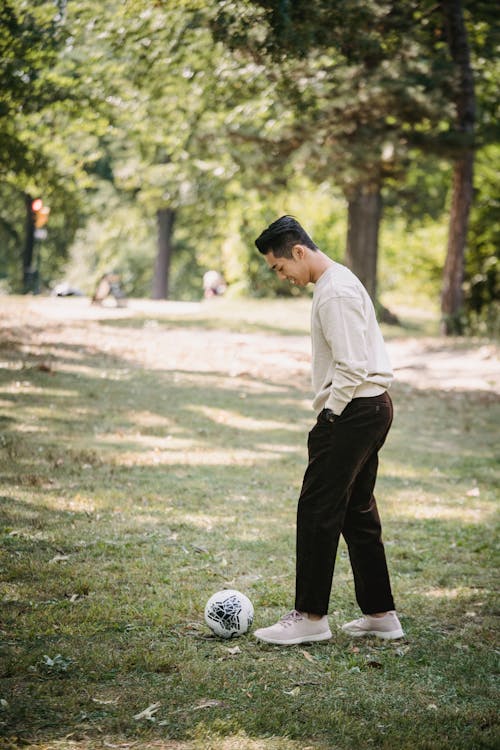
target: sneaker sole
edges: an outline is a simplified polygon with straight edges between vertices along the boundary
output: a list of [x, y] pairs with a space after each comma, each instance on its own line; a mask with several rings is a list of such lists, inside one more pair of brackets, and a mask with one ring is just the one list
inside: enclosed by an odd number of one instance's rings
[[360, 631], [348, 630], [342, 629], [345, 634], [355, 637], [360, 637], [372, 635], [379, 638], [388, 640], [393, 639], [398, 639], [404, 637], [404, 632], [400, 629], [395, 630], [391, 631], [377, 631], [373, 630], [367, 631]]
[[332, 634], [330, 630], [323, 633], [286, 640], [280, 639], [264, 638], [254, 633], [256, 639], [262, 642], [274, 645], [297, 645], [305, 643], [317, 642], [332, 639]]

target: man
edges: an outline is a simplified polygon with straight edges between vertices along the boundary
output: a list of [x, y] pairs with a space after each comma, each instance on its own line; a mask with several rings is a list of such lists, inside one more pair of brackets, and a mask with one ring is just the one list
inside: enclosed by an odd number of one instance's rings
[[378, 453], [384, 442], [392, 421], [392, 403], [387, 392], [393, 375], [371, 300], [362, 284], [349, 269], [333, 261], [319, 249], [298, 222], [292, 216], [283, 216], [268, 227], [254, 242], [269, 266], [279, 277], [299, 286], [315, 283], [311, 314], [313, 406], [318, 420], [309, 434], [308, 445], [309, 460], [304, 478], [297, 511], [295, 608], [273, 626], [256, 630], [255, 635], [259, 640], [280, 645], [288, 645], [331, 639], [327, 615], [335, 561], [340, 533], [345, 537], [353, 572], [356, 598], [363, 615], [342, 627], [351, 636], [375, 635], [385, 639], [401, 638], [404, 634], [395, 611], [381, 533], [381, 525], [373, 492], [378, 468]]

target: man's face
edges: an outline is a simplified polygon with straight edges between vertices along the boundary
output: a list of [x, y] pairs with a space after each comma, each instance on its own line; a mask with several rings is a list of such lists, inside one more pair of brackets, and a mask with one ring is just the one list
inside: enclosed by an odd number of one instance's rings
[[271, 250], [265, 257], [266, 261], [271, 270], [275, 271], [279, 279], [283, 280], [287, 280], [292, 284], [299, 286], [305, 286], [310, 282], [309, 270], [305, 261], [303, 252], [299, 250], [300, 246], [296, 245], [292, 250], [293, 258], [276, 258]]

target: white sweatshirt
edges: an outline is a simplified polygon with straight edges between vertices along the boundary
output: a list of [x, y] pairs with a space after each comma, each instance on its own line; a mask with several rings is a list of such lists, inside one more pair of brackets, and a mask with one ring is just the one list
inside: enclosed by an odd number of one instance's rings
[[361, 282], [347, 267], [335, 262], [322, 275], [315, 284], [311, 316], [312, 358], [312, 383], [314, 392], [313, 409], [318, 413], [324, 408], [330, 409], [339, 416], [353, 398], [379, 395], [388, 389], [393, 379], [393, 373], [371, 299]]

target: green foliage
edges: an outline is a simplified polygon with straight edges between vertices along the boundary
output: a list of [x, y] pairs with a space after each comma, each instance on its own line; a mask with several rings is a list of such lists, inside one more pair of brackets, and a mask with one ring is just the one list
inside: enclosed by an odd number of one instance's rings
[[[47, 238], [39, 248], [46, 287], [66, 276], [87, 291], [102, 271], [119, 266], [130, 295], [149, 295], [156, 247], [156, 211], [167, 206], [176, 211], [170, 294], [183, 299], [197, 298], [206, 268], [219, 268], [230, 283], [231, 293], [294, 295], [296, 291], [270, 280], [252, 244], [260, 229], [282, 213], [293, 213], [308, 227], [320, 246], [342, 261], [345, 243], [345, 201], [359, 179], [382, 180], [390, 225], [383, 231], [382, 289], [405, 279], [405, 223], [441, 242], [450, 171], [445, 160], [454, 153], [450, 93], [454, 88], [438, 5], [416, 2], [5, 2], [0, 12], [0, 273], [11, 290], [20, 289], [20, 263], [25, 233], [25, 195], [41, 196], [51, 209]], [[464, 3], [477, 77], [479, 144], [491, 140], [495, 122], [497, 66], [491, 64], [494, 38], [488, 3]], [[413, 286], [436, 294], [440, 251], [412, 242]], [[471, 222], [470, 252], [492, 257], [484, 247], [482, 210]], [[475, 316], [478, 292], [487, 305], [492, 293], [491, 269], [486, 287], [474, 283]], [[485, 275], [482, 260], [468, 272], [468, 295], [470, 279]]]
[[19, 289], [22, 275], [21, 262], [27, 216], [25, 206], [27, 198], [41, 197], [52, 212], [47, 226], [48, 238], [35, 246], [35, 257], [40, 257], [42, 279], [48, 283], [61, 272], [69, 245], [82, 218], [84, 191], [90, 184], [85, 168], [92, 155], [97, 130], [104, 127], [104, 121], [95, 108], [88, 79], [73, 64], [67, 52], [72, 50], [73, 41], [66, 23], [67, 4], [44, 0], [22, 1], [17, 3], [5, 2], [0, 13], [0, 50], [2, 58], [0, 105], [2, 112], [0, 119], [0, 192], [8, 199], [0, 204], [0, 229], [3, 269], [13, 290]]
[[478, 154], [476, 161], [476, 194], [471, 216], [468, 241], [468, 251], [466, 255], [465, 308], [466, 324], [470, 332], [500, 336], [500, 202], [498, 196], [498, 173], [497, 166], [500, 150], [499, 146], [490, 146]]
[[[436, 34], [443, 35], [434, 13], [431, 25], [426, 15], [419, 13], [419, 3], [383, 3], [342, 1], [338, 3], [318, 2], [283, 3], [273, 0], [263, 0], [252, 3], [226, 3], [214, 22], [217, 35], [254, 56], [256, 46], [266, 63], [279, 77], [278, 94], [295, 115], [283, 136], [290, 142], [297, 164], [302, 166], [309, 176], [322, 180], [335, 175], [335, 182], [348, 193], [359, 183], [376, 182], [388, 177], [400, 179], [407, 163], [407, 152], [415, 140], [422, 144], [437, 137], [453, 113], [448, 95], [452, 80], [452, 71], [444, 44], [435, 44]], [[260, 17], [255, 7], [265, 10], [260, 43], [256, 43], [252, 21]]]
[[399, 292], [402, 301], [424, 305], [438, 299], [441, 282], [448, 227], [445, 219], [438, 223], [427, 220], [411, 226], [407, 225], [405, 219], [394, 217], [386, 220], [383, 224], [380, 239], [380, 263], [379, 272], [381, 297], [388, 292]]
[[87, 294], [92, 294], [96, 284], [103, 274], [116, 270], [121, 276], [124, 288], [128, 296], [149, 296], [151, 285], [151, 276], [155, 250], [155, 227], [140, 206], [131, 201], [126, 203], [110, 184], [104, 183], [98, 191], [89, 198], [90, 203], [88, 207], [89, 219], [78, 232], [72, 246], [68, 264], [65, 270], [65, 279]]
[[409, 153], [409, 162], [403, 183], [389, 178], [385, 181], [383, 190], [384, 214], [387, 218], [398, 217], [404, 220], [410, 228], [414, 224], [431, 221], [441, 225], [448, 208], [448, 200], [451, 175], [451, 166], [449, 162], [434, 155], [423, 154], [411, 149]]
[[20, 263], [17, 254], [22, 246], [24, 238], [23, 234], [25, 218], [25, 202], [23, 194], [10, 185], [0, 182], [0, 206], [9, 205], [10, 209], [7, 217], [6, 212], [0, 210], [0, 271], [4, 287], [20, 289], [22, 280]]
[[57, 61], [57, 54], [62, 42], [60, 19], [56, 5], [42, 0], [13, 2], [5, 0], [0, 9], [0, 57], [2, 61], [0, 68], [0, 174], [5, 174], [6, 170], [25, 173], [36, 167], [36, 143], [28, 141], [16, 127], [23, 118], [44, 109], [47, 105], [67, 95], [56, 78], [49, 73]]

